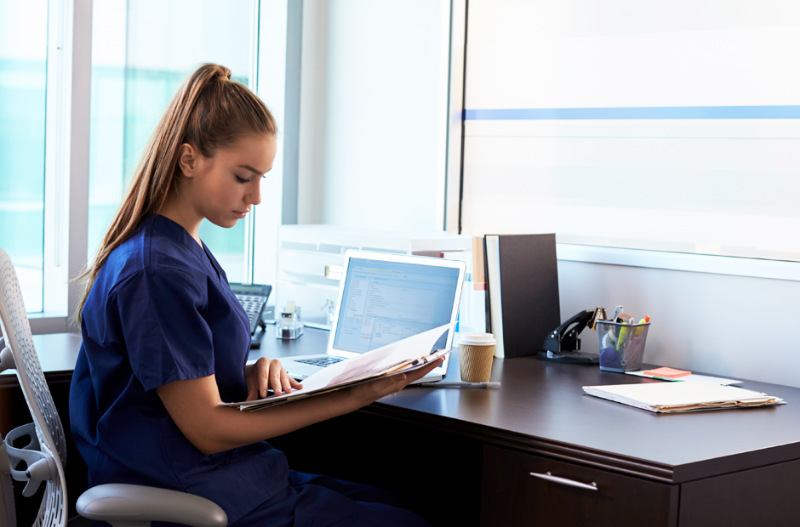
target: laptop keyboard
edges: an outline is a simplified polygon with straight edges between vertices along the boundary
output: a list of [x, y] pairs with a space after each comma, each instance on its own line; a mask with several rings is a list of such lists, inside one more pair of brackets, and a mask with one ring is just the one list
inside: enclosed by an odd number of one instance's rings
[[296, 362], [298, 362], [315, 366], [326, 366], [337, 363], [343, 360], [343, 357], [333, 356], [328, 356], [324, 357], [318, 357], [302, 359], [297, 359]]

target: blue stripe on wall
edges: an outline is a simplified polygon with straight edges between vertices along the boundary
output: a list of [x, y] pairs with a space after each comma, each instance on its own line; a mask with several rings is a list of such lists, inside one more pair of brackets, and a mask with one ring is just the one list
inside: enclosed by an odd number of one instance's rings
[[694, 106], [672, 107], [628, 107], [606, 108], [533, 108], [511, 109], [465, 109], [465, 120], [577, 120], [608, 119], [612, 120], [643, 119], [793, 119], [800, 118], [800, 105], [777, 105], [775, 106]]

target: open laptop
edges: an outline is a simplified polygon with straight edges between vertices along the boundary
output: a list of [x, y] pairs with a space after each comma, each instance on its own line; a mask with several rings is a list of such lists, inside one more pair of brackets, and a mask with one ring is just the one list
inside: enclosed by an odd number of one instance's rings
[[[360, 251], [347, 251], [326, 353], [280, 358], [281, 363], [292, 378], [303, 379], [328, 365], [445, 324], [455, 324], [466, 267], [464, 262], [440, 258]], [[431, 382], [445, 378], [449, 359], [449, 353], [444, 362], [418, 382]], [[448, 349], [453, 345], [454, 332], [451, 328], [437, 342], [433, 349]]]

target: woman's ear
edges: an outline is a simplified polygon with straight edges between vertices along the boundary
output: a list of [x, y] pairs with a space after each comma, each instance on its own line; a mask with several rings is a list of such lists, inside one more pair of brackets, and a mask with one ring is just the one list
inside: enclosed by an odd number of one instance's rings
[[178, 164], [182, 174], [186, 177], [189, 178], [193, 177], [197, 164], [199, 153], [194, 146], [188, 143], [182, 143], [179, 150]]

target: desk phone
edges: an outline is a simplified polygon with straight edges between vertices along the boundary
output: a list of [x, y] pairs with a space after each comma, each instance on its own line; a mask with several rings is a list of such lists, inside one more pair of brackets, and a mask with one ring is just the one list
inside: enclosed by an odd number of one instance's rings
[[263, 324], [261, 317], [272, 288], [270, 285], [254, 284], [230, 283], [230, 287], [243, 307], [249, 318], [250, 324], [251, 336], [255, 333], [257, 327]]

